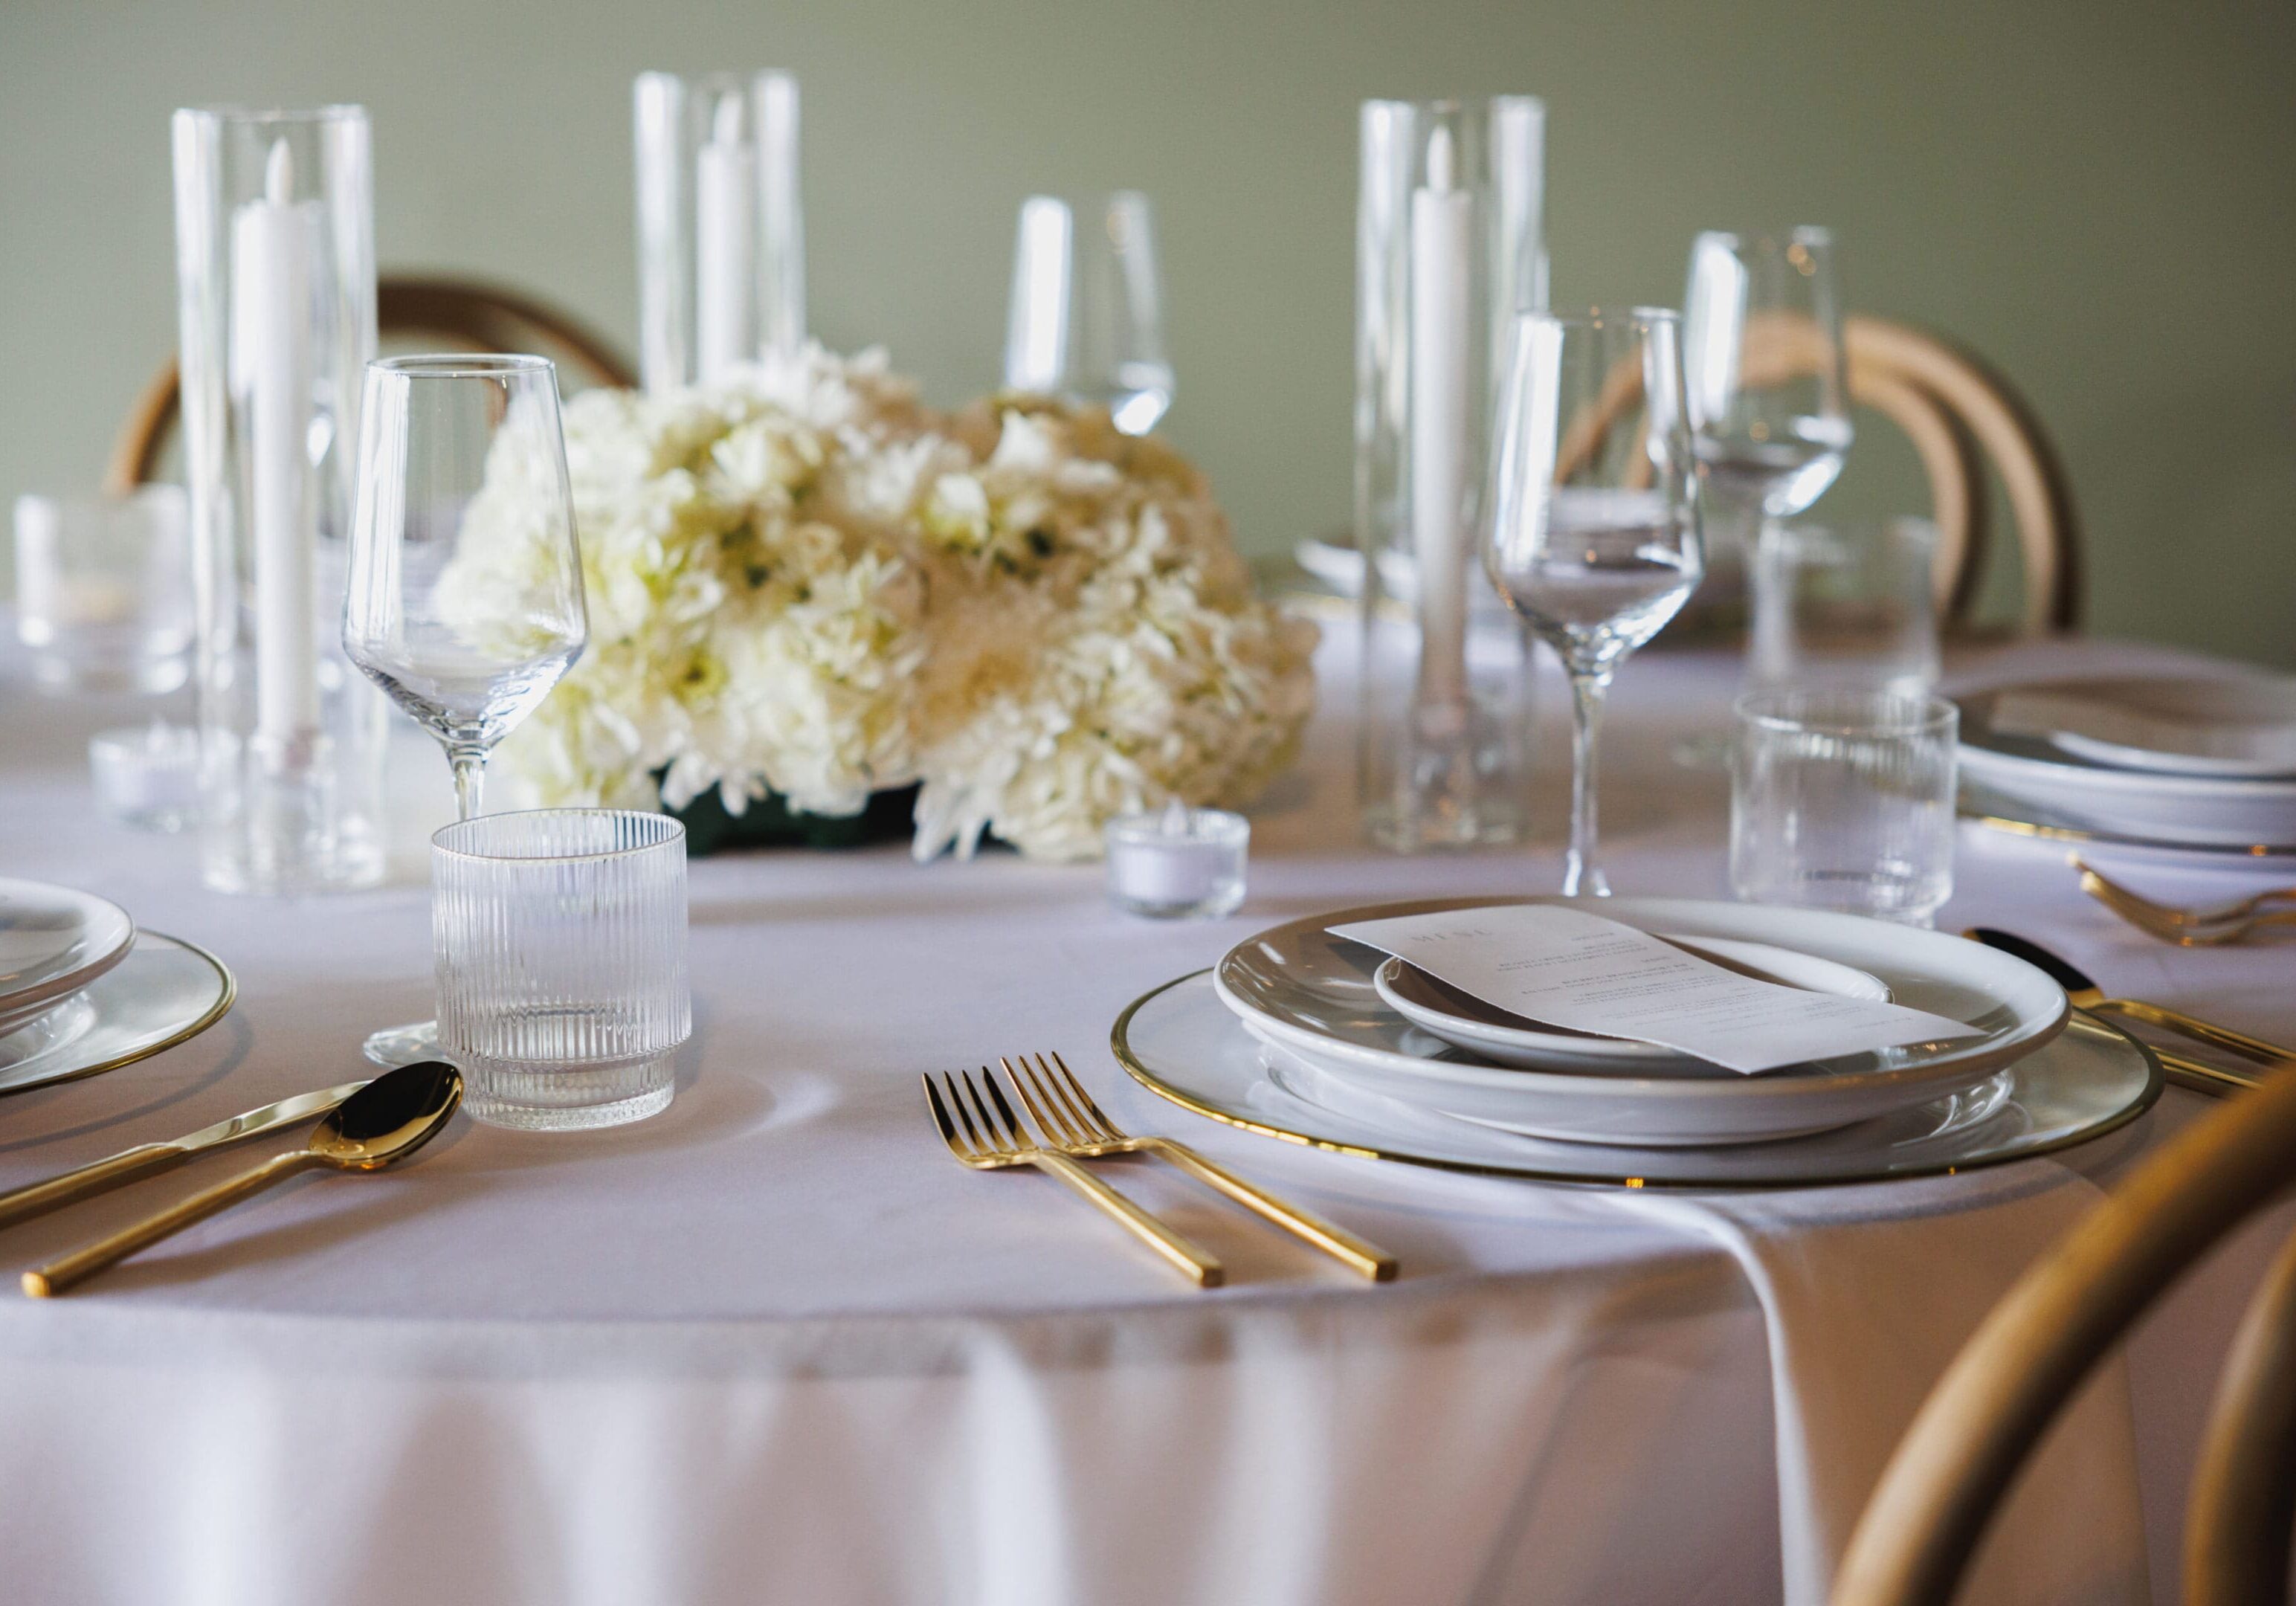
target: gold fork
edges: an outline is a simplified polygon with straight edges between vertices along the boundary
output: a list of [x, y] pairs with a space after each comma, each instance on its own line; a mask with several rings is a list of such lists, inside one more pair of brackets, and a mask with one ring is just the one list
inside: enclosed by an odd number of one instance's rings
[[1274, 1197], [1176, 1141], [1156, 1136], [1134, 1137], [1124, 1133], [1099, 1108], [1056, 1052], [1046, 1064], [1046, 1055], [1027, 1056], [999, 1057], [1007, 1077], [1048, 1142], [1078, 1159], [1144, 1152], [1165, 1159], [1260, 1216], [1337, 1258], [1373, 1282], [1392, 1281], [1398, 1268], [1395, 1258], [1355, 1235]]
[[2079, 872], [2081, 889], [2148, 935], [2185, 946], [2224, 946], [2240, 941], [2259, 927], [2296, 924], [2296, 908], [2266, 908], [2266, 904], [2289, 897], [2291, 889], [2274, 889], [2233, 904], [2204, 909], [2187, 910], [2147, 898], [2075, 858], [2071, 862]]
[[[1039, 1146], [1015, 1116], [985, 1065], [980, 1071], [989, 1094], [985, 1102], [969, 1071], [963, 1073], [963, 1094], [955, 1074], [941, 1073], [948, 1089], [947, 1103], [931, 1074], [922, 1077], [935, 1125], [956, 1159], [972, 1169], [1030, 1167], [1059, 1178], [1115, 1219], [1201, 1287], [1219, 1286], [1226, 1279], [1221, 1263], [1174, 1232], [1057, 1149]], [[1002, 1119], [1002, 1127], [990, 1112], [991, 1102]]]

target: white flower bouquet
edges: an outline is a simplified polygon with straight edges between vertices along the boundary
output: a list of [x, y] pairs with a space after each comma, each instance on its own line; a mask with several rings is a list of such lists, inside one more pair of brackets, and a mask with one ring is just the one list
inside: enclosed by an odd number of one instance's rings
[[[845, 360], [815, 348], [723, 388], [657, 395], [590, 390], [565, 408], [566, 441], [587, 592], [591, 643], [572, 673], [500, 749], [491, 770], [519, 804], [687, 807], [709, 793], [734, 816], [760, 804], [800, 816], [857, 816], [873, 796], [915, 785], [914, 851], [967, 855], [988, 834], [1038, 858], [1095, 856], [1106, 819], [1172, 799], [1235, 806], [1250, 799], [1290, 761], [1311, 705], [1314, 626], [1261, 603], [1203, 477], [1164, 444], [1117, 433], [1104, 411], [1004, 397], [947, 416], [926, 410], [876, 352]], [[474, 508], [449, 585], [484, 586], [520, 545], [524, 487], [508, 485]]]

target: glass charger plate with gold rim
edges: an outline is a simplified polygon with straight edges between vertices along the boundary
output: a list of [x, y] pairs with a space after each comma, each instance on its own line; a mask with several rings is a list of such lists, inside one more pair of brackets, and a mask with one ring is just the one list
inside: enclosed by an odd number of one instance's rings
[[1548, 1181], [1639, 1186], [1724, 1188], [1809, 1186], [1949, 1173], [2059, 1151], [2102, 1136], [2132, 1121], [2156, 1100], [2162, 1084], [2160, 1064], [2148, 1049], [2115, 1028], [2079, 1014], [2049, 1043], [1973, 1088], [1885, 1116], [1804, 1138], [1711, 1148], [1634, 1148], [1542, 1139], [1496, 1129], [1268, 1063], [1260, 1045], [1216, 996], [1208, 970], [1165, 984], [1128, 1006], [1111, 1030], [1112, 1052], [1128, 1073], [1152, 1091], [1200, 1115], [1271, 1137], [1365, 1158]]
[[126, 959], [45, 1013], [0, 1037], [0, 1095], [106, 1072], [157, 1054], [199, 1035], [228, 1012], [236, 996], [235, 979], [219, 959], [193, 943], [148, 930], [140, 932]]

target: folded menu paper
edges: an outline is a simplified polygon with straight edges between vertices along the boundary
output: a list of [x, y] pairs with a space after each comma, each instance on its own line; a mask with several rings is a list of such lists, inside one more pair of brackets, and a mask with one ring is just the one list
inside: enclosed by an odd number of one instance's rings
[[1983, 1035], [1965, 1023], [1894, 1004], [1819, 993], [1745, 977], [1625, 924], [1570, 907], [1529, 905], [1488, 906], [1333, 926], [1330, 933], [1381, 949], [1488, 1004], [1548, 1025], [1661, 1045], [1745, 1073], [1926, 1041]]

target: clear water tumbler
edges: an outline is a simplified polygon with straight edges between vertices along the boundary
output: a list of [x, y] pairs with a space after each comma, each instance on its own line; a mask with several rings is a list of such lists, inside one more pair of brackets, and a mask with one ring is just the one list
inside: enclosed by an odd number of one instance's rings
[[465, 1073], [464, 1110], [484, 1123], [530, 1130], [571, 1130], [619, 1125], [658, 1113], [672, 1101], [674, 1052], [691, 1036], [685, 828], [667, 816], [626, 810], [558, 809], [479, 816], [442, 829], [433, 836], [433, 920], [438, 1030], [441, 1053]]
[[1731, 810], [1730, 875], [1734, 894], [1743, 901], [1833, 909], [1926, 927], [1952, 891], [1957, 709], [1944, 699], [1870, 691], [1751, 692], [1739, 698]]

